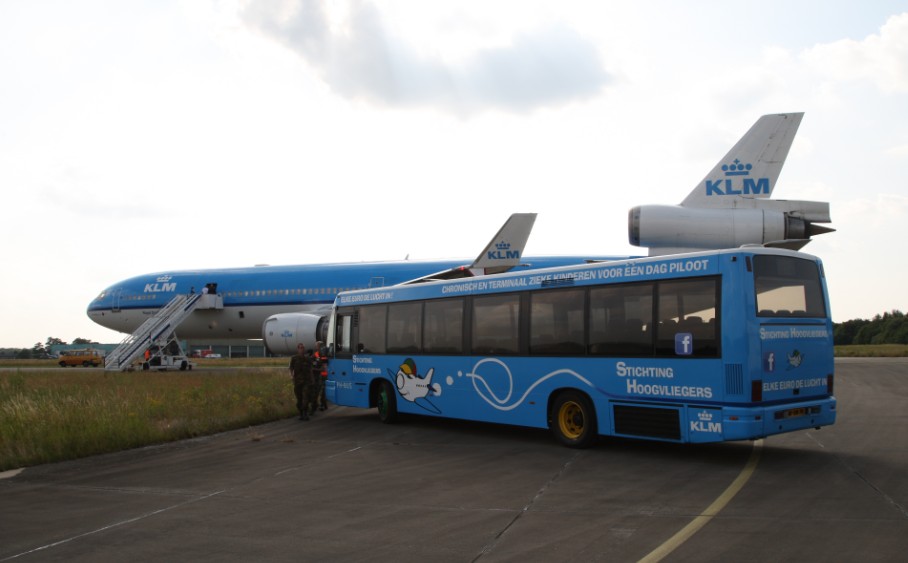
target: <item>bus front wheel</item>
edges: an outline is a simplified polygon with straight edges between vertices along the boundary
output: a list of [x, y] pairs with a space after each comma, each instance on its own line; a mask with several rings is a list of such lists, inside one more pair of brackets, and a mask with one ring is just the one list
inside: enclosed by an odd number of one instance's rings
[[595, 410], [589, 398], [585, 395], [576, 391], [564, 391], [558, 395], [552, 405], [549, 420], [549, 426], [558, 441], [563, 445], [574, 448], [584, 448], [594, 444], [598, 434]]
[[376, 397], [376, 403], [380, 420], [384, 423], [389, 424], [394, 422], [398, 419], [398, 414], [396, 406], [396, 395], [389, 381], [382, 380], [379, 384]]

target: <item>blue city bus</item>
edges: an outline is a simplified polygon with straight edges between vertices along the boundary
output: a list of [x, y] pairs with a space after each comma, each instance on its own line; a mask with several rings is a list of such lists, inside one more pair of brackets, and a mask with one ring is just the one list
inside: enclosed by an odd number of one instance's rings
[[589, 447], [599, 435], [694, 443], [755, 439], [786, 432], [832, 425], [835, 420], [833, 332], [823, 267], [819, 258], [788, 250], [755, 247], [613, 261], [490, 276], [344, 292], [337, 295], [329, 328], [327, 397], [337, 405], [377, 409], [382, 422], [391, 422], [405, 413], [551, 429], [557, 440], [569, 447]]

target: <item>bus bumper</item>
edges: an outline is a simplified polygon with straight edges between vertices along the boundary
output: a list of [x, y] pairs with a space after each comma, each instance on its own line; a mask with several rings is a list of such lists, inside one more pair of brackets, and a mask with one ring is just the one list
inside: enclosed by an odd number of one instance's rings
[[737, 440], [756, 439], [777, 434], [831, 425], [836, 421], [836, 401], [834, 397], [763, 407], [723, 408], [723, 440]]

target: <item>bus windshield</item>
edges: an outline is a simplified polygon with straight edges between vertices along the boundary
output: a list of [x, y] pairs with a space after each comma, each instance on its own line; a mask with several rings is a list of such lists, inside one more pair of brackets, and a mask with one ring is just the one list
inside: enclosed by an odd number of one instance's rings
[[762, 317], [795, 317], [822, 318], [826, 317], [826, 308], [820, 278], [820, 270], [815, 262], [794, 257], [767, 255], [756, 255], [754, 259], [754, 270], [757, 316]]

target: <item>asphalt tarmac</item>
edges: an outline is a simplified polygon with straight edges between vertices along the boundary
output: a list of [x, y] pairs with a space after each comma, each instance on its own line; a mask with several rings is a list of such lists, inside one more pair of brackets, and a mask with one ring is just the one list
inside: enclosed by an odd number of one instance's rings
[[0, 480], [0, 561], [559, 561], [905, 561], [908, 553], [908, 359], [845, 359], [836, 361], [837, 424], [832, 427], [771, 437], [761, 441], [693, 446], [602, 438], [594, 448], [578, 451], [558, 446], [547, 431], [416, 417], [395, 425], [381, 425], [375, 412], [335, 407], [307, 422], [290, 419], [215, 436], [30, 468]]

